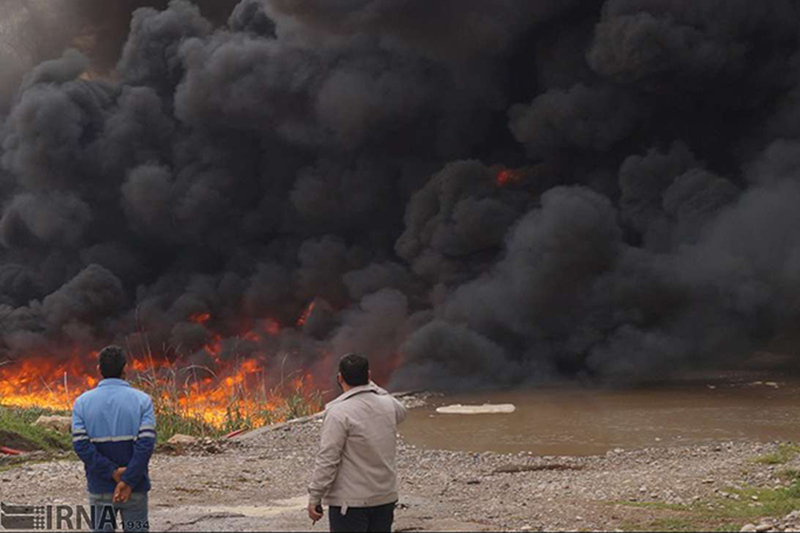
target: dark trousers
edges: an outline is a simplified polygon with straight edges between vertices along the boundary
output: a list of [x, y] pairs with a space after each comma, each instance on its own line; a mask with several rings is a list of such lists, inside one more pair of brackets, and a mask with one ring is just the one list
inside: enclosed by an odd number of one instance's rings
[[95, 508], [96, 523], [92, 526], [94, 531], [115, 531], [119, 524], [124, 532], [148, 532], [150, 527], [148, 516], [148, 493], [132, 493], [129, 500], [125, 503], [112, 503], [113, 494], [93, 494], [89, 493], [89, 504]]
[[341, 515], [341, 507], [331, 506], [329, 510], [330, 531], [335, 533], [344, 532], [391, 532], [394, 516], [394, 511], [396, 502], [374, 507], [367, 507], [359, 508], [349, 507], [345, 515]]

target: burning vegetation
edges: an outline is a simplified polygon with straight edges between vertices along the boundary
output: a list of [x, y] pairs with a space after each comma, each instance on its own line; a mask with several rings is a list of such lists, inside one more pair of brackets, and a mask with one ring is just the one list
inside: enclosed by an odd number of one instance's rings
[[[260, 346], [264, 339], [277, 335], [281, 329], [275, 320], [267, 320], [240, 337], [224, 339], [218, 334], [212, 334], [210, 342], [194, 353], [194, 361], [205, 355], [208, 364], [188, 363], [178, 349], [153, 350], [144, 334], [129, 336], [127, 346], [130, 359], [125, 378], [152, 396], [159, 417], [168, 427], [165, 433], [169, 435], [180, 430], [190, 433], [210, 433], [234, 431], [312, 414], [322, 408], [322, 392], [315, 383], [312, 376], [298, 371], [273, 375], [264, 363], [272, 359], [283, 359], [284, 364], [290, 354], [269, 354], [250, 351], [247, 357], [229, 355], [241, 343]], [[0, 368], [0, 405], [18, 408], [38, 408], [53, 411], [69, 411], [76, 397], [97, 384], [96, 351], [82, 353], [76, 350], [66, 356], [34, 355], [7, 361]], [[205, 324], [211, 321], [211, 313], [196, 313], [187, 318], [190, 323]], [[308, 316], [308, 308], [301, 317]]]

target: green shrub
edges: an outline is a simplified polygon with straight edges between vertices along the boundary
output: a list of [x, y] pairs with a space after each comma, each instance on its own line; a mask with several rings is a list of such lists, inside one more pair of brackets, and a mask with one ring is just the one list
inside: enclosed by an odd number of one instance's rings
[[27, 408], [5, 407], [0, 406], [0, 434], [4, 445], [10, 448], [19, 448], [25, 451], [41, 450], [50, 452], [71, 450], [71, 434], [58, 432], [38, 426], [31, 425], [42, 415], [64, 415], [69, 416], [70, 412], [61, 412], [38, 408]]

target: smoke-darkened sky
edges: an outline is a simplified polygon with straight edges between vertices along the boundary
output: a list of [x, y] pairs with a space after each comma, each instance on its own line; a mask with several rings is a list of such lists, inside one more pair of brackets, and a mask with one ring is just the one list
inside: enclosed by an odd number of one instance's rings
[[[0, 317], [0, 353], [9, 357], [92, 349], [144, 329], [153, 342], [198, 359], [215, 331], [234, 340], [268, 317], [286, 327], [265, 345], [231, 342], [226, 353], [291, 353], [293, 365], [314, 368], [326, 355], [359, 349], [393, 372], [396, 385], [522, 384], [562, 376], [633, 380], [699, 364], [726, 365], [751, 350], [791, 346], [800, 307], [800, 122], [798, 2], [735, 0], [439, 0], [286, 0], [200, 1], [8, 0], [0, 5]], [[294, 323], [311, 301], [315, 308], [302, 328]], [[205, 325], [189, 319], [197, 312], [213, 316]]]

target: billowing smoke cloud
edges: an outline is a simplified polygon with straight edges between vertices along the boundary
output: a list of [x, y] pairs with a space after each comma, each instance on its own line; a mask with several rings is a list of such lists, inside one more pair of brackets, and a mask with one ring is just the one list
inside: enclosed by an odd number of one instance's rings
[[109, 12], [89, 0], [71, 1], [69, 26], [39, 50], [23, 46], [23, 29], [42, 20], [19, 6], [0, 33], [2, 133], [0, 147], [0, 358], [89, 349], [144, 331], [153, 346], [213, 366], [204, 345], [221, 335], [223, 357], [259, 355], [270, 365], [325, 372], [338, 353], [357, 349], [372, 355], [376, 371], [400, 386], [459, 386], [530, 383], [565, 375], [585, 379], [638, 379], [693, 365], [720, 364], [753, 350], [792, 341], [800, 296], [800, 131], [793, 117], [800, 115], [800, 22], [795, 2], [734, 0], [476, 1], [364, 0], [125, 1]]
[[[103, 0], [4, 0], [0, 5], [0, 107], [0, 116], [5, 113], [26, 72], [42, 61], [58, 57], [66, 47], [74, 47], [93, 58], [89, 72], [93, 75], [108, 73], [118, 61], [122, 47], [126, 40], [132, 12], [141, 7], [167, 8], [168, 0], [116, 0], [110, 3]], [[224, 21], [238, 0], [198, 0], [203, 13], [213, 21]]]

